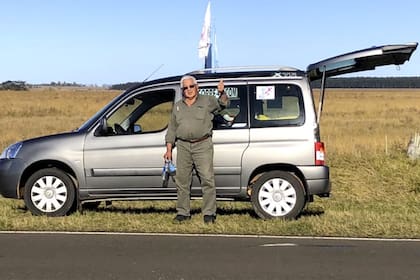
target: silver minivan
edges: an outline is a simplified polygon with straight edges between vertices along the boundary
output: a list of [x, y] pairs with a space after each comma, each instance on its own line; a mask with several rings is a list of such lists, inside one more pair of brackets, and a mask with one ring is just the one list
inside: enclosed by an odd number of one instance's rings
[[[200, 86], [199, 94], [217, 95], [216, 87], [219, 80], [224, 79], [226, 91], [230, 99], [230, 105], [214, 119], [214, 167], [218, 199], [250, 201], [257, 215], [262, 218], [296, 218], [308, 202], [313, 201], [314, 197], [329, 197], [331, 190], [329, 168], [325, 164], [325, 147], [321, 141], [319, 124], [324, 96], [325, 82], [327, 77], [353, 72], [373, 69], [377, 66], [393, 64], [399, 65], [408, 60], [417, 47], [417, 43], [375, 47], [349, 53], [309, 65], [306, 71], [284, 67], [218, 69], [207, 69], [190, 73], [196, 77]], [[0, 156], [0, 192], [5, 198], [23, 199], [28, 209], [35, 215], [63, 216], [87, 204], [94, 205], [102, 201], [150, 199], [176, 199], [176, 186], [171, 180], [166, 187], [162, 185], [163, 154], [165, 149], [164, 138], [173, 104], [181, 98], [180, 75], [141, 83], [122, 93], [75, 131], [21, 141], [6, 148]], [[322, 79], [319, 104], [316, 112], [310, 81]], [[193, 197], [201, 197], [200, 179], [194, 176], [191, 188]]]

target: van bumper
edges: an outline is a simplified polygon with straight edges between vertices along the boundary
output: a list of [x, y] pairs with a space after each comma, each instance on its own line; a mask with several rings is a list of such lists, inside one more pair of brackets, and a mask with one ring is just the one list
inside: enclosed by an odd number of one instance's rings
[[316, 195], [324, 197], [328, 197], [331, 191], [331, 185], [329, 171], [329, 166], [298, 166], [303, 175], [305, 179], [307, 187], [307, 195]]
[[18, 194], [18, 190], [19, 182], [22, 172], [24, 168], [24, 164], [22, 160], [18, 159], [0, 159], [0, 193], [3, 197], [8, 198], [19, 198]]

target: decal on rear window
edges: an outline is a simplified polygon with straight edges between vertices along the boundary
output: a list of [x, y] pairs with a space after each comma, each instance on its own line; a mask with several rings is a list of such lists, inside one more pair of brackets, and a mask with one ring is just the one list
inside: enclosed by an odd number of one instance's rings
[[270, 85], [272, 86], [257, 86], [256, 89], [256, 99], [259, 100], [274, 100], [275, 98], [275, 89], [274, 85]]

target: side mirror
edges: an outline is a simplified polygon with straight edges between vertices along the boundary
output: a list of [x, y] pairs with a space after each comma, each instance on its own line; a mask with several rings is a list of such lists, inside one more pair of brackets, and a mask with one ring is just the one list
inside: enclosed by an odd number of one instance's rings
[[104, 136], [108, 135], [108, 132], [107, 121], [105, 117], [100, 120], [100, 124], [99, 125], [95, 131], [94, 135], [97, 136]]

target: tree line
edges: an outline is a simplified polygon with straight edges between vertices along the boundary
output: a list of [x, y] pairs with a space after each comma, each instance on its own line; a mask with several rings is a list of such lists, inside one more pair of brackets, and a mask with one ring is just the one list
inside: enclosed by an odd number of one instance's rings
[[[326, 81], [326, 87], [329, 88], [420, 88], [420, 77], [414, 76], [410, 77], [350, 77], [328, 78]], [[7, 81], [0, 84], [0, 90], [27, 90], [33, 86], [58, 86], [85, 87], [85, 85], [75, 83], [59, 82], [51, 82], [50, 84], [34, 85], [28, 84], [23, 81]], [[139, 82], [128, 82], [126, 83], [122, 83], [111, 85], [108, 88], [112, 90], [126, 90], [134, 86], [142, 84]], [[319, 80], [312, 82], [312, 88], [320, 88], [321, 82]]]
[[[420, 88], [420, 77], [344, 77], [346, 78], [341, 77], [337, 78], [328, 78], [326, 81], [326, 87], [329, 88]], [[312, 85], [315, 88], [320, 88], [321, 83], [319, 80], [313, 82]]]
[[27, 84], [23, 81], [9, 81], [11, 80], [3, 82], [0, 85], [0, 90], [9, 90], [24, 91], [28, 90], [28, 88]]

